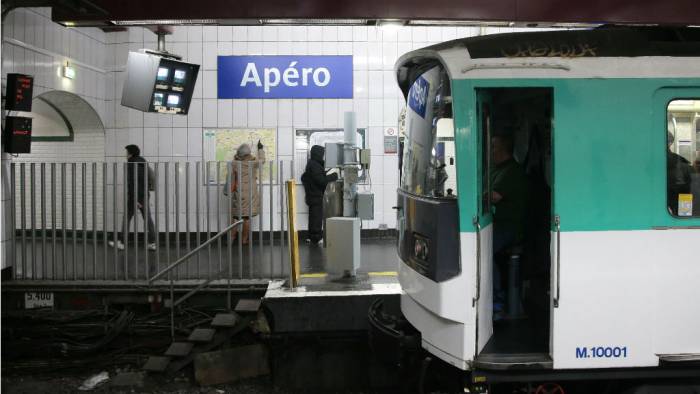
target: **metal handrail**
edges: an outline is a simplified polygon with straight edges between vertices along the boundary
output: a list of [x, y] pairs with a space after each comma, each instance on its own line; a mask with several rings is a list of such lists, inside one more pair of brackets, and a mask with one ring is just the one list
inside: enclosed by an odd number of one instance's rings
[[[195, 248], [171, 264], [148, 280], [149, 285], [159, 278], [163, 276], [199, 252], [203, 248], [215, 241], [244, 222], [243, 220], [238, 220], [230, 225], [220, 232]], [[175, 340], [175, 335], [174, 312], [177, 305], [197, 292], [210, 284], [212, 280], [208, 280], [198, 286], [176, 302], [174, 296], [174, 281], [170, 274], [170, 297], [171, 331], [171, 338]], [[231, 261], [229, 261], [227, 308], [231, 311]]]
[[173, 269], [177, 267], [205, 247], [215, 241], [222, 236], [237, 226], [243, 224], [244, 220], [238, 220], [230, 225], [220, 232], [183, 256], [155, 275], [149, 279], [148, 283], [151, 284], [156, 280], [160, 278]]

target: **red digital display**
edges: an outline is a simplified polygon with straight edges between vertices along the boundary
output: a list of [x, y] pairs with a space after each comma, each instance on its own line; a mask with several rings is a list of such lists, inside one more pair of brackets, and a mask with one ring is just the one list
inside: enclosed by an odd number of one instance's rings
[[23, 111], [30, 112], [33, 92], [33, 77], [28, 75], [16, 74], [11, 73], [7, 75], [7, 84], [6, 97], [7, 99], [5, 109], [13, 111]]

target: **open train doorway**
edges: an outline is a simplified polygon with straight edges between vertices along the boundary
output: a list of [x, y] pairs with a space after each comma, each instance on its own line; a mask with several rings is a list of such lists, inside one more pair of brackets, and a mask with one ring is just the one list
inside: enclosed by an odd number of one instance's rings
[[549, 344], [550, 334], [550, 234], [552, 226], [552, 193], [553, 187], [552, 158], [553, 88], [488, 88], [477, 90], [477, 105], [481, 132], [481, 220], [492, 225], [490, 231], [482, 231], [482, 248], [487, 250], [481, 264], [485, 264], [490, 277], [481, 279], [490, 281], [490, 300], [480, 301], [489, 304], [479, 309], [492, 312], [480, 314], [480, 342], [483, 346], [476, 361], [490, 360], [508, 363], [509, 357], [515, 362], [551, 363]]

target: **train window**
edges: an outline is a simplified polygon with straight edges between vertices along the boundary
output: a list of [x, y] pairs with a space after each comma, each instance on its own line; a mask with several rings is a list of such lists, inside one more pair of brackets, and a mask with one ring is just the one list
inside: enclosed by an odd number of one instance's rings
[[700, 217], [700, 100], [692, 100], [685, 99], [671, 101], [667, 108], [667, 118], [668, 122], [667, 133], [667, 203], [669, 212], [673, 215], [679, 217]]
[[401, 177], [401, 186], [403, 190], [418, 195], [437, 198], [454, 198], [457, 194], [454, 130], [452, 119], [452, 105], [449, 77], [442, 67], [436, 66], [418, 76], [409, 90], [407, 106], [405, 138], [404, 142]]

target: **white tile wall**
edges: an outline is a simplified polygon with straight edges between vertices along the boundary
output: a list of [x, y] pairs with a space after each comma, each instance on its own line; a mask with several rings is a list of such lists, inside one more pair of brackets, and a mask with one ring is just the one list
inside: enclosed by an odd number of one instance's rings
[[[479, 28], [463, 27], [406, 27], [390, 30], [367, 26], [176, 26], [172, 35], [166, 38], [168, 49], [183, 56], [185, 60], [202, 65], [188, 116], [145, 114], [122, 107], [120, 101], [124, 75], [123, 71], [129, 50], [155, 47], [156, 36], [144, 28], [131, 28], [127, 31], [107, 34], [98, 29], [67, 29], [51, 22], [48, 9], [18, 9], [8, 14], [3, 31], [5, 35], [58, 54], [49, 56], [7, 43], [2, 44], [2, 63], [3, 79], [7, 72], [24, 72], [36, 75], [36, 92], [58, 89], [76, 92], [94, 105], [106, 126], [104, 156], [107, 160], [123, 160], [123, 146], [130, 142], [140, 143], [148, 159], [168, 161], [181, 160], [202, 161], [202, 133], [204, 128], [257, 127], [276, 127], [278, 131], [278, 151], [281, 158], [292, 158], [294, 130], [300, 128], [342, 128], [344, 111], [356, 111], [358, 127], [368, 128], [373, 165], [371, 172], [374, 187], [376, 212], [372, 225], [386, 224], [390, 227], [395, 225], [390, 208], [394, 203], [397, 183], [396, 155], [383, 155], [383, 132], [386, 127], [395, 126], [404, 102], [395, 82], [393, 67], [398, 57], [411, 50], [446, 40], [479, 34]], [[269, 100], [217, 100], [217, 55], [258, 55], [262, 54], [327, 55], [344, 54], [353, 55], [354, 98], [346, 100], [327, 99]], [[56, 69], [68, 58], [106, 69], [108, 73], [101, 73], [78, 67], [78, 79], [67, 82], [56, 75]], [[488, 29], [494, 33], [503, 29]]]

